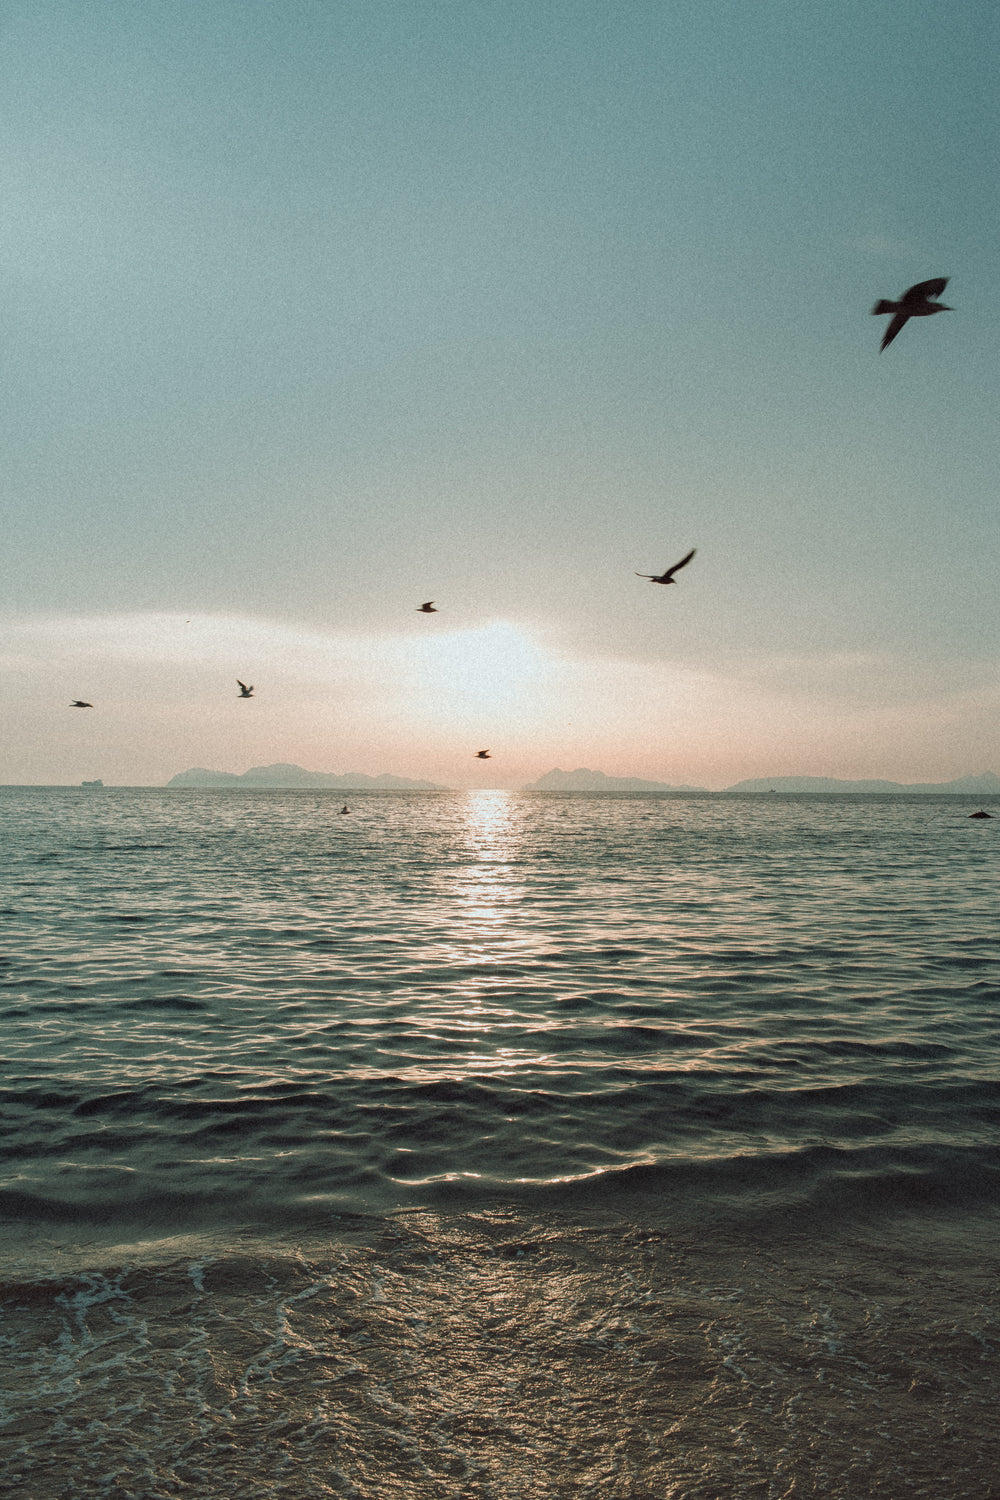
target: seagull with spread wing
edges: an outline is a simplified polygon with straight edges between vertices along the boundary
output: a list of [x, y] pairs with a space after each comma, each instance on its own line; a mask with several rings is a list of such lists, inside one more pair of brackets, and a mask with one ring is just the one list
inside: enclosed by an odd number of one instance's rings
[[430, 613], [435, 612], [439, 612], [436, 607], [433, 601], [427, 601], [417, 608], [417, 612]]
[[948, 278], [934, 278], [910, 287], [896, 303], [882, 298], [872, 309], [872, 315], [894, 314], [885, 332], [880, 348], [880, 353], [896, 338], [909, 318], [916, 316], [928, 316], [944, 310], [953, 310], [945, 304], [932, 300], [941, 295], [948, 283]]
[[475, 758], [486, 759], [491, 758], [491, 752], [487, 749], [481, 749], [476, 754]]
[[675, 581], [673, 575], [688, 564], [695, 555], [695, 549], [692, 549], [687, 555], [661, 575], [644, 575], [636, 573], [636, 576], [648, 579], [658, 584], [670, 584]]
[[248, 686], [238, 679], [237, 680], [240, 691], [238, 696], [242, 699], [250, 698], [253, 695], [254, 689], [253, 685]]
[[90, 703], [82, 700], [74, 700], [69, 706], [76, 708], [91, 708], [94, 706]]

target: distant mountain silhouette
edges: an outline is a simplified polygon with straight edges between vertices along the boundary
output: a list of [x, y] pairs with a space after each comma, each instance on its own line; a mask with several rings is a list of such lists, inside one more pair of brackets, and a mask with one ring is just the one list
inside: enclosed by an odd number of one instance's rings
[[384, 774], [372, 777], [363, 773], [335, 774], [309, 771], [290, 763], [276, 763], [271, 765], [254, 767], [241, 774], [216, 771], [203, 768], [192, 768], [173, 777], [165, 784], [170, 787], [191, 787], [206, 788], [248, 786], [264, 789], [300, 788], [320, 788], [325, 787], [347, 789], [447, 790], [435, 783]]
[[[240, 774], [195, 767], [174, 776], [165, 784], [170, 787], [212, 788], [221, 787], [255, 787], [263, 789], [316, 788], [411, 790], [449, 790], [439, 784], [386, 774], [372, 776], [357, 772], [339, 774], [309, 771], [290, 762], [252, 768]], [[850, 781], [824, 777], [793, 777], [751, 778], [724, 789], [728, 793], [740, 794], [793, 793], [867, 793], [1000, 795], [1000, 776], [987, 772], [946, 782], [906, 784], [887, 780]], [[523, 787], [523, 791], [704, 793], [709, 789], [688, 784], [673, 784], [639, 778], [609, 776], [600, 771], [581, 768], [568, 772], [556, 768]]]
[[687, 785], [676, 785], [630, 777], [609, 777], [603, 772], [580, 768], [571, 772], [565, 772], [557, 768], [524, 787], [524, 791], [611, 791], [704, 792], [706, 788]]
[[[760, 794], [771, 792], [800, 793], [890, 793], [965, 794], [969, 795], [1000, 794], [1000, 777], [989, 771], [943, 783], [922, 783], [906, 784], [888, 780], [865, 780], [851, 781], [825, 777], [791, 776], [746, 779], [724, 789], [727, 793]], [[707, 788], [685, 784], [678, 785], [629, 777], [611, 777], [600, 771], [582, 768], [569, 772], [556, 768], [521, 789], [525, 791], [628, 791], [705, 793]]]
[[808, 793], [888, 793], [965, 794], [1000, 793], [1000, 777], [989, 771], [976, 775], [969, 775], [944, 783], [921, 783], [905, 784], [887, 780], [863, 780], [853, 781], [822, 777], [780, 777], [747, 779], [727, 788], [726, 792], [755, 794], [771, 792]]

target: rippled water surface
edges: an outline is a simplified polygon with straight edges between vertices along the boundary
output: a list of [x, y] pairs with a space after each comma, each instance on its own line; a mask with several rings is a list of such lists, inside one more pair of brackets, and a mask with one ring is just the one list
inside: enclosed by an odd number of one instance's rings
[[998, 821], [973, 820], [961, 799], [760, 799], [545, 796], [501, 793], [356, 796], [347, 815], [330, 793], [5, 792], [7, 870], [3, 983], [9, 1212], [183, 1214], [188, 1217], [415, 1204], [448, 1194], [530, 1194], [546, 1204], [585, 1184], [594, 1195], [639, 1187], [694, 1200], [751, 1190], [782, 1202], [879, 1194], [992, 1196], [997, 1119]]
[[[988, 1266], [998, 1213], [998, 829], [964, 799], [405, 794], [335, 794], [2, 788], [3, 1206], [13, 1382], [9, 1481], [27, 1496], [404, 1495], [577, 1496], [979, 1495], [1000, 1457], [978, 1427], [994, 1390], [996, 1313]], [[134, 1423], [161, 1423], [140, 1463]], [[87, 1472], [71, 1461], [85, 1431], [97, 1456]], [[881, 1402], [883, 1438], [858, 1414]]]

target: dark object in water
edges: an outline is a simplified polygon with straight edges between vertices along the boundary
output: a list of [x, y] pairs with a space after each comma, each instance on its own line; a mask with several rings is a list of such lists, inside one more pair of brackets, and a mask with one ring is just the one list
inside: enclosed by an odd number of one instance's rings
[[83, 780], [81, 784], [84, 787], [103, 787], [103, 780], [98, 778], [99, 779], [87, 780]]
[[975, 819], [991, 819], [993, 815], [990, 814], [984, 810], [979, 810], [969, 815], [970, 818]]
[[349, 814], [349, 807], [345, 804], [340, 810], [340, 814]]

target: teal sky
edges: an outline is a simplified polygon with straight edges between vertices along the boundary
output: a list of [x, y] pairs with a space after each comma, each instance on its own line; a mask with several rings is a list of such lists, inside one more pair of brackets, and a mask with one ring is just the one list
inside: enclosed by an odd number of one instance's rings
[[[327, 771], [393, 772], [461, 785], [518, 785], [558, 765], [720, 787], [748, 775], [811, 774], [931, 780], [1000, 767], [997, 581], [997, 6], [968, 0], [599, 3], [336, 0], [19, 0], [1, 5], [4, 510], [1, 781], [157, 783], [193, 764], [234, 771], [280, 759]], [[930, 276], [948, 276], [949, 314], [912, 322], [883, 355], [872, 304]], [[669, 590], [642, 582], [695, 546], [698, 555]], [[236, 676], [256, 685], [252, 703], [236, 700]]]

